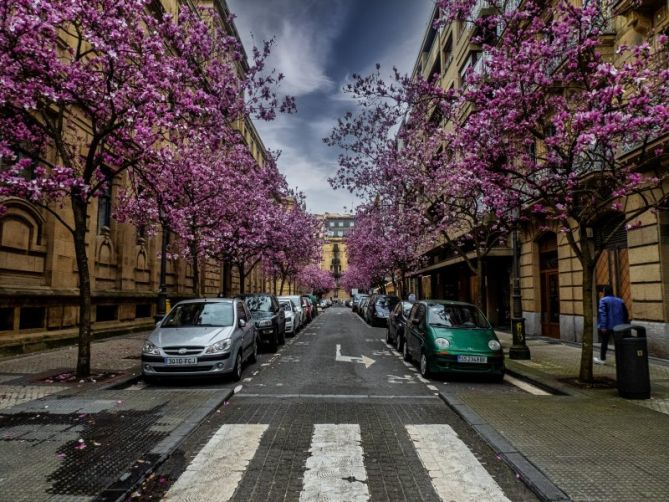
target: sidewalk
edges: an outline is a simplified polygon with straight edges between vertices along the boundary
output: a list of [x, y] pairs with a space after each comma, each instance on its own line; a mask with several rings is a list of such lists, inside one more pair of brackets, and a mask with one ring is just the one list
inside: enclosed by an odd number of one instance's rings
[[228, 399], [232, 392], [228, 389], [172, 389], [129, 387], [123, 385], [139, 374], [139, 356], [146, 332], [97, 342], [92, 345], [92, 361], [93, 373], [105, 376], [105, 381], [64, 381], [76, 364], [76, 346], [0, 360], [0, 500], [25, 501], [64, 501], [115, 500], [129, 489], [156, 463], [162, 461], [193, 428]]
[[[578, 375], [581, 348], [543, 339], [527, 340], [532, 355], [529, 361], [506, 360], [509, 374], [561, 391], [564, 395], [542, 395], [522, 394], [512, 398], [499, 399], [493, 396], [472, 393], [458, 395], [457, 399], [482, 422], [478, 427], [490, 427], [503, 436], [500, 440], [528, 460], [569, 498], [580, 501], [669, 500], [669, 367], [658, 360], [650, 364], [652, 399], [641, 401], [618, 398], [617, 388], [583, 389], [569, 382]], [[610, 353], [608, 366], [594, 366], [595, 376], [615, 379], [614, 356]], [[511, 347], [511, 334], [497, 333], [505, 348]], [[561, 495], [547, 490], [544, 498], [558, 500]]]

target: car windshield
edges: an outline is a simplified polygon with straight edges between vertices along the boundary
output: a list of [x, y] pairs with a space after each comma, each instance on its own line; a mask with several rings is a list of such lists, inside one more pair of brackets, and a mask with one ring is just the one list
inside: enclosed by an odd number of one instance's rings
[[271, 298], [268, 296], [253, 296], [246, 298], [246, 304], [251, 312], [272, 312], [273, 308]]
[[181, 328], [182, 327], [219, 327], [232, 326], [234, 318], [232, 303], [228, 302], [206, 303], [186, 303], [176, 305], [161, 324], [161, 327]]
[[281, 301], [280, 304], [282, 306], [283, 310], [287, 312], [291, 312], [293, 311], [292, 307], [292, 303], [288, 301]]
[[490, 328], [489, 324], [479, 309], [473, 306], [465, 305], [450, 305], [430, 304], [428, 307], [428, 323], [432, 325], [459, 328]]

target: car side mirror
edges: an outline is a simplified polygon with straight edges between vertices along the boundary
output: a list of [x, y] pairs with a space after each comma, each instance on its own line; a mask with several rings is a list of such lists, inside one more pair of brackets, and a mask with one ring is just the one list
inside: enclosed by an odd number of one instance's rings
[[244, 328], [246, 325], [247, 324], [245, 320], [240, 318], [238, 323], [240, 328]]

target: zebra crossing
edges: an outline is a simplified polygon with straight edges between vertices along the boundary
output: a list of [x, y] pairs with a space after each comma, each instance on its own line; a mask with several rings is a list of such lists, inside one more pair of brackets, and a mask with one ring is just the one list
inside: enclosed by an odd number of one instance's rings
[[[303, 467], [302, 486], [299, 502], [333, 501], [362, 502], [371, 500], [365, 454], [360, 425], [353, 423], [323, 424], [315, 423], [313, 428], [308, 455]], [[406, 424], [401, 432], [409, 437], [414, 450], [429, 478], [435, 493], [442, 501], [476, 501], [509, 502], [503, 490], [449, 424]], [[269, 424], [222, 424], [190, 463], [165, 495], [164, 500], [177, 501], [228, 501], [234, 498], [235, 492], [269, 428]]]

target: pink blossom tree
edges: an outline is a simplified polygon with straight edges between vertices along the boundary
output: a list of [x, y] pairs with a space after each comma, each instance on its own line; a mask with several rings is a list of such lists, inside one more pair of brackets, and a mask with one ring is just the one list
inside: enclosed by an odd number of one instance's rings
[[[243, 56], [236, 39], [215, 29], [196, 13], [184, 7], [176, 19], [165, 13], [153, 16], [147, 0], [21, 0], [0, 3], [0, 155], [3, 164], [0, 173], [0, 197], [21, 197], [52, 213], [72, 234], [79, 277], [79, 344], [77, 375], [90, 375], [91, 305], [90, 271], [86, 249], [87, 218], [90, 204], [114, 179], [142, 172], [160, 172], [163, 168], [159, 161], [166, 156], [164, 150], [179, 152], [180, 148], [199, 143], [213, 150], [230, 136], [234, 122], [249, 112], [271, 120], [277, 110], [292, 108], [292, 100], [279, 102], [272, 90], [278, 76], [261, 74], [267, 49], [254, 52], [255, 63], [244, 76], [239, 70]], [[70, 205], [71, 218], [57, 209], [64, 204]]]
[[[471, 18], [481, 33], [478, 40], [484, 51], [484, 70], [478, 74], [470, 73], [461, 99], [472, 111], [458, 133], [458, 168], [465, 165], [480, 179], [493, 180], [523, 204], [533, 215], [562, 232], [583, 270], [582, 290], [584, 322], [583, 347], [579, 380], [592, 382], [593, 307], [594, 303], [593, 278], [596, 263], [606, 243], [621, 226], [630, 226], [645, 212], [665, 202], [667, 195], [663, 188], [667, 170], [656, 169], [667, 155], [666, 135], [669, 131], [669, 38], [659, 33], [649, 34], [654, 46], [645, 43], [632, 47], [618, 46], [611, 50], [614, 14], [609, 8], [610, 2], [592, 1], [581, 7], [562, 0], [552, 5], [552, 16], [545, 15], [545, 4], [533, 0], [517, 5], [494, 0], [489, 3], [493, 14], [473, 19], [474, 0], [440, 1], [445, 21]], [[591, 233], [603, 216], [613, 211], [619, 212], [618, 222], [595, 243]]]
[[296, 277], [297, 283], [315, 295], [319, 296], [336, 287], [335, 281], [331, 273], [322, 269], [317, 265], [311, 264], [302, 268], [298, 273]]

